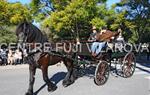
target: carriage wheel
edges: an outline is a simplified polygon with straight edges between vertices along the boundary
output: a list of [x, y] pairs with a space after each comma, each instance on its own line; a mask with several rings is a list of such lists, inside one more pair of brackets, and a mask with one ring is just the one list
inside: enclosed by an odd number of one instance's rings
[[123, 77], [127, 78], [132, 76], [135, 70], [136, 64], [135, 57], [134, 53], [131, 52], [127, 54], [126, 55], [123, 60], [122, 73], [123, 71]]
[[101, 61], [103, 62], [99, 62], [96, 68], [95, 73], [94, 80], [95, 84], [99, 86], [105, 84], [107, 82], [109, 75], [109, 66], [107, 62], [105, 61]]

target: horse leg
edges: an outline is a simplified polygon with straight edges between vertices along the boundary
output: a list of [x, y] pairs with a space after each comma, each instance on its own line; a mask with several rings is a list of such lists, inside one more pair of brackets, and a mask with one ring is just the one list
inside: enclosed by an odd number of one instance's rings
[[36, 67], [32, 65], [29, 65], [29, 74], [30, 72], [29, 80], [29, 84], [28, 93], [27, 91], [26, 95], [33, 95], [33, 87], [35, 79], [35, 76], [34, 78], [36, 71]]
[[66, 62], [64, 61], [65, 66], [66, 66], [68, 71], [67, 74], [64, 79], [62, 84], [63, 84], [64, 87], [66, 87], [72, 84], [72, 82], [73, 84], [75, 80], [74, 73], [73, 66], [72, 62]]
[[42, 66], [41, 70], [42, 68], [43, 79], [47, 85], [48, 87], [48, 91], [50, 92], [51, 91], [55, 91], [57, 88], [57, 86], [50, 81], [48, 77], [48, 66]]

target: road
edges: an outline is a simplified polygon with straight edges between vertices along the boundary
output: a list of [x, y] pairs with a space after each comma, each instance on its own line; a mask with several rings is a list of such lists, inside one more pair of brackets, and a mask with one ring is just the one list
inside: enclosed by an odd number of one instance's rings
[[[41, 75], [41, 71], [39, 70], [37, 70], [36, 77], [35, 76], [36, 79], [34, 87], [34, 92], [37, 92], [37, 95], [150, 95], [150, 68], [148, 67], [142, 66], [138, 64], [136, 70], [134, 74], [131, 78], [124, 78], [117, 76], [113, 74], [110, 75], [109, 79], [106, 84], [102, 86], [98, 86], [94, 84], [93, 78], [92, 78], [85, 76], [80, 78], [76, 80], [76, 82], [68, 87], [64, 88], [62, 85], [62, 79], [64, 78], [66, 70], [64, 66], [63, 65], [59, 66], [54, 65], [54, 66], [49, 67], [49, 76], [57, 85], [57, 90], [53, 92], [48, 92], [44, 82]], [[27, 90], [28, 86], [28, 80], [29, 76], [28, 72], [28, 65], [18, 65], [16, 66], [1, 66], [0, 69], [0, 95], [24, 95]]]

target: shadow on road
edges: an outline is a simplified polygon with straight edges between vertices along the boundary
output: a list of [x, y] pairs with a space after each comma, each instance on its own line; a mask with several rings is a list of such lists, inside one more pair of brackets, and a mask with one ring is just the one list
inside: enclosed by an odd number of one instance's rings
[[[96, 67], [94, 66], [91, 66], [87, 67], [83, 67], [77, 68], [77, 72], [78, 70], [77, 74], [78, 78], [85, 76], [92, 78], [94, 76]], [[51, 81], [55, 83], [56, 86], [60, 81], [64, 79], [66, 75], [66, 72], [59, 72], [55, 74], [50, 78]], [[138, 59], [137, 61], [136, 59], [136, 63], [140, 65], [145, 67], [150, 68], [150, 61]], [[47, 84], [43, 84], [37, 91], [35, 91], [34, 95], [37, 95], [46, 85]], [[150, 71], [138, 66], [135, 67], [143, 71], [148, 73], [149, 75], [150, 73]], [[116, 71], [116, 69], [112, 67], [111, 66], [111, 71]], [[119, 76], [121, 76], [116, 73], [116, 72], [112, 72], [115, 73]]]
[[145, 69], [138, 66], [135, 67], [137, 68], [149, 74], [150, 74], [150, 71]]
[[[145, 56], [144, 56], [141, 58], [137, 57], [136, 63], [147, 68], [150, 68], [150, 60], [147, 60]], [[150, 71], [146, 69], [139, 66], [136, 66], [136, 68], [149, 74], [150, 74]]]
[[54, 82], [56, 86], [61, 80], [63, 80], [65, 78], [66, 74], [65, 72], [60, 72], [56, 73], [56, 74], [52, 76], [53, 77], [49, 79]]
[[[65, 78], [66, 74], [65, 72], [59, 72], [57, 73], [50, 78], [51, 81], [55, 83], [56, 86], [61, 80], [63, 80]], [[42, 85], [38, 90], [34, 92], [34, 95], [37, 95], [46, 85], [46, 83]]]
[[150, 61], [148, 62], [144, 60], [140, 60], [142, 61], [137, 61], [137, 63], [148, 68], [150, 68]]
[[146, 56], [142, 56], [142, 57], [137, 56], [136, 61], [137, 63], [143, 66], [150, 68], [150, 60], [147, 60]]

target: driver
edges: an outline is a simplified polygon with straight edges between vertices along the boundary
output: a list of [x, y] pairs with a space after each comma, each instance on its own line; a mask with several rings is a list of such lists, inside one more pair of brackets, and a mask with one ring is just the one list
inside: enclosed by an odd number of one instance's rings
[[[92, 28], [92, 33], [89, 38], [88, 41], [89, 42], [93, 42], [91, 46], [91, 52], [93, 57], [96, 57], [101, 51], [104, 46], [105, 46], [106, 42], [100, 42], [96, 40], [96, 35], [97, 33], [96, 28], [94, 25]], [[103, 27], [101, 31], [100, 30], [100, 34], [105, 33], [107, 31], [106, 28], [107, 27]]]

